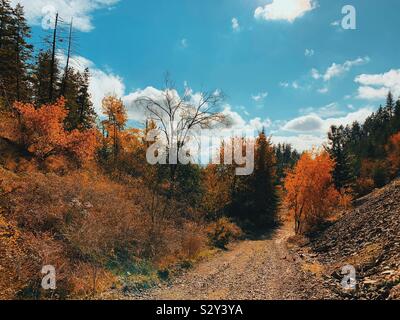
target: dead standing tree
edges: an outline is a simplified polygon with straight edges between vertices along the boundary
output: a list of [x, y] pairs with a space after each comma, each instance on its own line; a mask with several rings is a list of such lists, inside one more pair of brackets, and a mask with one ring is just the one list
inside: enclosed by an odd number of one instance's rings
[[183, 95], [180, 96], [174, 85], [167, 76], [165, 82], [165, 88], [157, 97], [143, 96], [137, 99], [136, 103], [145, 110], [147, 119], [154, 122], [157, 126], [162, 135], [161, 139], [165, 140], [170, 171], [171, 193], [173, 193], [179, 164], [179, 154], [190, 140], [190, 135], [193, 130], [204, 129], [210, 129], [219, 123], [224, 123], [227, 119], [225, 115], [219, 111], [221, 103], [224, 99], [224, 95], [218, 90], [207, 92], [194, 93], [189, 88], [185, 88]]

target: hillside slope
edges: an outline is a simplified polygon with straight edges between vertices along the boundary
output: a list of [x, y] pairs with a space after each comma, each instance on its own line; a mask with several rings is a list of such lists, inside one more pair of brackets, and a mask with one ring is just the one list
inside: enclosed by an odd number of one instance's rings
[[[317, 239], [311, 243], [311, 247], [320, 263], [325, 266], [328, 276], [326, 280], [336, 292], [340, 292], [343, 297], [362, 299], [381, 299], [400, 298], [400, 178], [381, 189], [375, 191], [363, 198], [357, 200], [353, 209], [346, 213], [332, 226]], [[341, 270], [347, 263], [356, 268], [357, 290], [350, 292], [344, 292], [339, 285], [342, 279]]]

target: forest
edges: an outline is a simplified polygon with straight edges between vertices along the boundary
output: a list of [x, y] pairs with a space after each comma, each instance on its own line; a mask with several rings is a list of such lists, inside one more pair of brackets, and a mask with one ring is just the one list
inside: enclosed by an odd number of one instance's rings
[[[187, 130], [194, 123], [209, 127], [216, 123], [229, 123], [220, 108], [222, 96], [204, 92], [198, 104], [174, 98], [175, 87], [172, 82], [166, 81], [164, 101], [154, 101], [142, 96], [141, 103], [152, 114], [144, 124], [133, 127], [128, 123], [128, 110], [119, 96], [104, 94], [101, 114], [96, 113], [89, 90], [90, 70], [79, 71], [72, 66], [67, 44], [65, 66], [59, 59], [59, 43], [56, 26], [49, 41], [37, 48], [31, 44], [31, 31], [21, 5], [12, 7], [8, 0], [0, 0], [0, 299], [85, 299], [106, 297], [113, 290], [127, 292], [150, 287], [173, 276], [180, 270], [189, 268], [219, 250], [228, 250], [231, 242], [258, 237], [273, 231], [286, 219], [290, 220], [294, 233], [307, 236], [320, 229], [342, 209], [352, 207], [352, 201], [392, 181], [400, 172], [400, 100], [388, 91], [387, 102], [362, 123], [355, 122], [349, 126], [333, 126], [327, 134], [327, 144], [306, 152], [298, 152], [289, 144], [274, 144], [266, 129], [260, 131], [255, 139], [255, 170], [250, 176], [237, 176], [234, 170], [241, 165], [211, 164], [206, 166], [197, 164], [151, 165], [146, 160], [146, 151], [149, 145], [145, 138], [150, 129], [165, 135], [161, 115], [166, 105], [172, 113], [184, 113]], [[57, 290], [46, 291], [41, 286], [42, 266], [53, 265], [57, 271]], [[222, 144], [220, 148], [221, 160], [226, 153]]]

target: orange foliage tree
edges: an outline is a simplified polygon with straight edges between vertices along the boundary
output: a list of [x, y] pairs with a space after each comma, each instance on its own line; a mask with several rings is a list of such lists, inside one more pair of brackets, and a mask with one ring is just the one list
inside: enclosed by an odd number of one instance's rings
[[127, 114], [126, 109], [121, 99], [114, 96], [108, 96], [103, 99], [102, 104], [103, 114], [108, 118], [102, 122], [104, 129], [106, 132], [106, 137], [103, 142], [105, 148], [111, 148], [113, 157], [114, 165], [116, 164], [117, 159], [120, 154], [122, 147], [122, 132], [126, 124], [127, 120]]
[[284, 184], [286, 191], [285, 202], [290, 212], [294, 216], [296, 234], [301, 234], [311, 229], [331, 214], [340, 203], [340, 194], [335, 188], [333, 182], [332, 172], [334, 168], [334, 162], [326, 151], [315, 153], [307, 152], [303, 154], [294, 169], [289, 172], [285, 180]]
[[388, 160], [390, 165], [391, 173], [394, 177], [399, 175], [400, 171], [400, 132], [391, 137], [388, 144], [386, 148], [388, 155]]
[[43, 160], [53, 155], [66, 154], [75, 157], [78, 161], [83, 162], [90, 160], [94, 157], [95, 151], [98, 145], [97, 132], [95, 129], [83, 130], [85, 131], [74, 130], [70, 132], [65, 130], [64, 125], [64, 121], [68, 113], [65, 107], [65, 98], [60, 98], [54, 104], [44, 105], [37, 109], [31, 104], [18, 102], [13, 105], [18, 115], [20, 127], [20, 142], [27, 150], [38, 158]]

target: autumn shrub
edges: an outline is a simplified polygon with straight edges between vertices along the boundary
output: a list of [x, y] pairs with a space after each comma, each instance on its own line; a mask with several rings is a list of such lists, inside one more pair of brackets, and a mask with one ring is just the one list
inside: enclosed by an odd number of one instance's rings
[[39, 257], [35, 252], [34, 248], [30, 242], [30, 239], [19, 230], [13, 223], [9, 221], [0, 213], [0, 300], [7, 299], [12, 299], [16, 297], [20, 291], [27, 287], [38, 275], [40, 268]]
[[205, 229], [203, 225], [193, 222], [185, 222], [181, 238], [181, 254], [184, 259], [193, 259], [206, 247], [207, 243], [207, 237]]
[[228, 244], [233, 241], [239, 239], [242, 234], [241, 229], [229, 219], [225, 217], [223, 217], [212, 223], [207, 227], [207, 232], [209, 239], [210, 244], [218, 248], [225, 249]]
[[400, 132], [391, 137], [387, 146], [386, 145], [386, 150], [388, 154], [388, 160], [390, 167], [390, 172], [392, 177], [397, 177], [400, 173]]
[[390, 164], [385, 160], [380, 160], [364, 159], [361, 163], [360, 175], [356, 181], [354, 188], [354, 190], [358, 196], [363, 196], [371, 192], [376, 188], [380, 188], [389, 182], [390, 176]]
[[375, 188], [375, 184], [373, 179], [369, 177], [361, 177], [356, 180], [356, 182], [353, 188], [355, 193], [359, 196], [363, 196], [368, 194], [374, 190]]
[[70, 295], [73, 297], [88, 298], [92, 298], [110, 290], [114, 286], [119, 282], [115, 274], [104, 268], [97, 268], [92, 265], [93, 264], [78, 262], [74, 270], [71, 274], [69, 280], [71, 284], [71, 290]]
[[[191, 261], [207, 244], [207, 238], [202, 222], [190, 219], [196, 214], [189, 212], [185, 215], [175, 215], [181, 210], [174, 201], [170, 201], [148, 190], [140, 179], [128, 178], [122, 183], [116, 182], [96, 171], [69, 171], [67, 176], [35, 171], [17, 173], [6, 170], [0, 166], [0, 205], [2, 216], [19, 230], [22, 240], [31, 245], [32, 253], [20, 253], [21, 259], [27, 263], [29, 272], [9, 294], [10, 297], [31, 298], [79, 298], [92, 297], [110, 289], [112, 286], [120, 284], [118, 278], [130, 271], [129, 282], [131, 287], [136, 287], [135, 281], [151, 284], [157, 277], [157, 268], [163, 269], [176, 265], [181, 261]], [[57, 272], [57, 290], [51, 293], [41, 289], [40, 282], [42, 265], [55, 265]], [[150, 274], [131, 266], [138, 265], [138, 261], [154, 266]], [[7, 274], [3, 280], [3, 287], [11, 286], [12, 276]], [[30, 255], [35, 258], [23, 260]], [[2, 266], [10, 263], [1, 261]], [[18, 270], [12, 263], [11, 269]], [[10, 255], [18, 256], [16, 252]]]
[[64, 122], [69, 112], [65, 108], [66, 99], [60, 98], [54, 104], [44, 105], [37, 109], [33, 104], [16, 102], [14, 105], [14, 109], [17, 116], [14, 117], [18, 127], [18, 131], [13, 140], [18, 144], [22, 146], [29, 152], [39, 159], [43, 160], [50, 156], [63, 154], [71, 157], [81, 163], [93, 159], [98, 145], [98, 132], [94, 129], [90, 129], [82, 131], [77, 130], [69, 131], [65, 130], [64, 126]]

